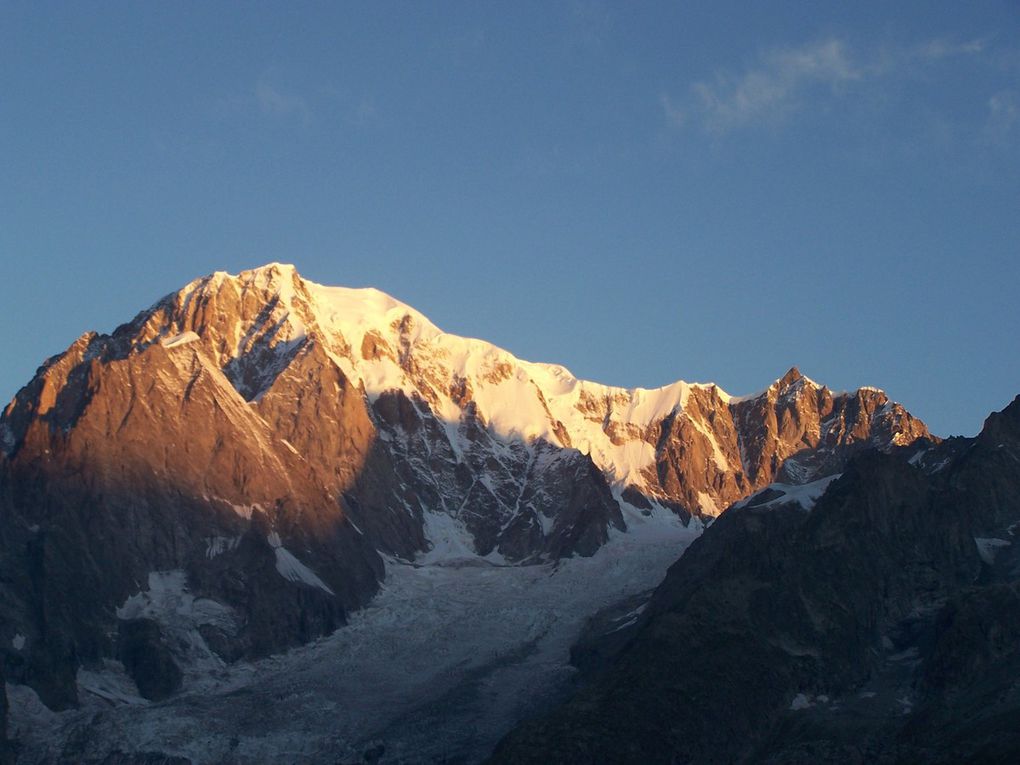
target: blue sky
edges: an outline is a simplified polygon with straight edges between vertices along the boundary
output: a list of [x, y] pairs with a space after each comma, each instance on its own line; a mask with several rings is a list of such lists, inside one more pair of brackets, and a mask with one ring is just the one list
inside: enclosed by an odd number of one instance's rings
[[486, 338], [528, 360], [561, 362], [579, 376], [626, 386], [714, 380], [735, 395], [762, 388], [792, 365], [836, 389], [881, 386], [941, 434], [974, 434], [985, 416], [1020, 392], [1020, 7], [1015, 2], [699, 3], [27, 3], [0, 1], [0, 264], [4, 278], [0, 333], [0, 397], [7, 401], [42, 361], [89, 328], [105, 332], [198, 275], [285, 260], [320, 283], [378, 287], [415, 306], [448, 331]]

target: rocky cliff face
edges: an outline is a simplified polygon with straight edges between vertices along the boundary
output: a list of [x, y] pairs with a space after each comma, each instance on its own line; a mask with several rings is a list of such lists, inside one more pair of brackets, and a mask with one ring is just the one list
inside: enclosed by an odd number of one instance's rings
[[8, 737], [8, 702], [6, 693], [5, 682], [2, 665], [0, 665], [0, 765], [7, 765], [14, 762], [14, 757]]
[[625, 526], [622, 506], [637, 512], [657, 502], [684, 517], [709, 515], [778, 478], [799, 484], [837, 471], [865, 446], [889, 449], [929, 436], [923, 425], [877, 390], [836, 395], [793, 370], [758, 396], [734, 399], [714, 385], [675, 384], [656, 390], [625, 390], [577, 380], [562, 367], [524, 362], [486, 343], [445, 334], [414, 310], [377, 291], [328, 288], [303, 280], [291, 266], [272, 265], [235, 276], [219, 273], [190, 283], [108, 335], [87, 334], [47, 362], [6, 409], [0, 422], [0, 636], [9, 678], [32, 686], [54, 709], [76, 703], [76, 673], [83, 664], [120, 660], [142, 693], [154, 699], [173, 693], [188, 673], [246, 656], [260, 656], [331, 631], [371, 597], [384, 573], [383, 555], [425, 561], [478, 556], [492, 563], [520, 563], [591, 554]]
[[625, 640], [588, 635], [584, 650], [591, 682], [551, 716], [525, 724], [503, 741], [492, 762], [771, 762], [1013, 762], [1020, 756], [1020, 690], [1016, 684], [1020, 663], [1020, 554], [1014, 540], [1020, 525], [1020, 397], [1004, 411], [989, 418], [979, 438], [958, 440], [921, 452], [861, 454], [816, 499], [802, 488], [768, 489], [729, 510], [674, 565]]

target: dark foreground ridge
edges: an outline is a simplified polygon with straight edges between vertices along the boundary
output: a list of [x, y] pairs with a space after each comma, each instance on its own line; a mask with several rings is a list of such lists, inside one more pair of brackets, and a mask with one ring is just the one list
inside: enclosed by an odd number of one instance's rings
[[760, 497], [724, 513], [670, 570], [629, 639], [605, 650], [599, 663], [588, 657], [589, 684], [553, 714], [523, 724], [500, 743], [491, 763], [947, 763], [1012, 763], [1020, 760], [1020, 543], [1020, 396], [1003, 411], [990, 416], [977, 439], [952, 439], [911, 459], [874, 452], [859, 455], [810, 510]]

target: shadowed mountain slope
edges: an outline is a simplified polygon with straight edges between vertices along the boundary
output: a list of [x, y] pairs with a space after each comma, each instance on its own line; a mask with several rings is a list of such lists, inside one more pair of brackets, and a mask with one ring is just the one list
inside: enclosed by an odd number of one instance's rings
[[384, 556], [427, 563], [472, 559], [495, 565], [531, 563], [593, 553], [625, 525], [621, 508], [668, 508], [684, 519], [714, 516], [725, 506], [778, 479], [801, 484], [839, 471], [852, 455], [868, 447], [888, 449], [930, 438], [924, 425], [874, 388], [837, 395], [793, 370], [756, 397], [732, 398], [716, 386], [678, 383], [655, 390], [615, 388], [578, 380], [561, 366], [523, 362], [490, 344], [443, 333], [418, 312], [375, 290], [325, 287], [304, 280], [291, 266], [274, 264], [233, 276], [217, 272], [167, 296], [109, 335], [87, 334], [43, 365], [0, 418], [0, 609], [4, 665], [9, 681], [29, 685], [54, 709], [76, 704], [78, 669], [109, 658], [121, 661], [144, 696], [157, 700], [175, 692], [187, 672], [274, 652], [334, 630], [373, 596], [384, 573]]
[[726, 511], [671, 569], [626, 639], [599, 649], [598, 636], [586, 636], [589, 684], [552, 715], [525, 724], [503, 740], [492, 763], [565, 762], [701, 763], [726, 762], [1016, 762], [1020, 747], [1020, 548], [1014, 541], [1020, 526], [1020, 397], [1002, 412], [991, 415], [977, 439], [956, 439], [923, 451], [861, 453], [815, 502], [771, 489]]

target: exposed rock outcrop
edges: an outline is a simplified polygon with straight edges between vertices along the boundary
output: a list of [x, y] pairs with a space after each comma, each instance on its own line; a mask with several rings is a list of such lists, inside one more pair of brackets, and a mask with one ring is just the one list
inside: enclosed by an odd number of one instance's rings
[[0, 765], [8, 765], [15, 761], [12, 743], [8, 740], [8, 703], [2, 662], [0, 662]]
[[158, 622], [151, 619], [122, 619], [118, 626], [118, 656], [143, 697], [156, 701], [167, 698], [181, 687], [182, 674], [167, 645]]
[[526, 363], [489, 344], [445, 334], [414, 310], [377, 291], [322, 287], [302, 279], [292, 267], [275, 264], [234, 276], [217, 272], [169, 295], [109, 335], [87, 334], [44, 364], [0, 417], [0, 622], [22, 637], [22, 648], [3, 647], [9, 679], [30, 685], [54, 710], [75, 704], [77, 669], [122, 655], [142, 694], [156, 698], [176, 688], [174, 668], [261, 656], [333, 631], [371, 598], [384, 574], [383, 556], [430, 561], [453, 557], [481, 557], [491, 564], [525, 563], [593, 553], [625, 524], [623, 510], [664, 506], [684, 518], [716, 515], [721, 508], [780, 477], [798, 483], [837, 471], [862, 447], [890, 448], [929, 436], [923, 425], [876, 390], [834, 395], [793, 370], [759, 396], [735, 400], [715, 386], [679, 383], [656, 390], [626, 390], [580, 381], [560, 366]]
[[867, 762], [1011, 762], [1020, 757], [1020, 690], [1016, 682], [1020, 668], [1020, 554], [1012, 536], [1020, 526], [1020, 397], [1004, 411], [991, 416], [979, 438], [912, 454], [860, 453], [810, 510], [778, 491], [766, 492], [725, 512], [669, 571], [626, 641], [613, 644], [586, 639], [589, 684], [551, 716], [524, 724], [504, 740], [491, 760], [496, 763]]

